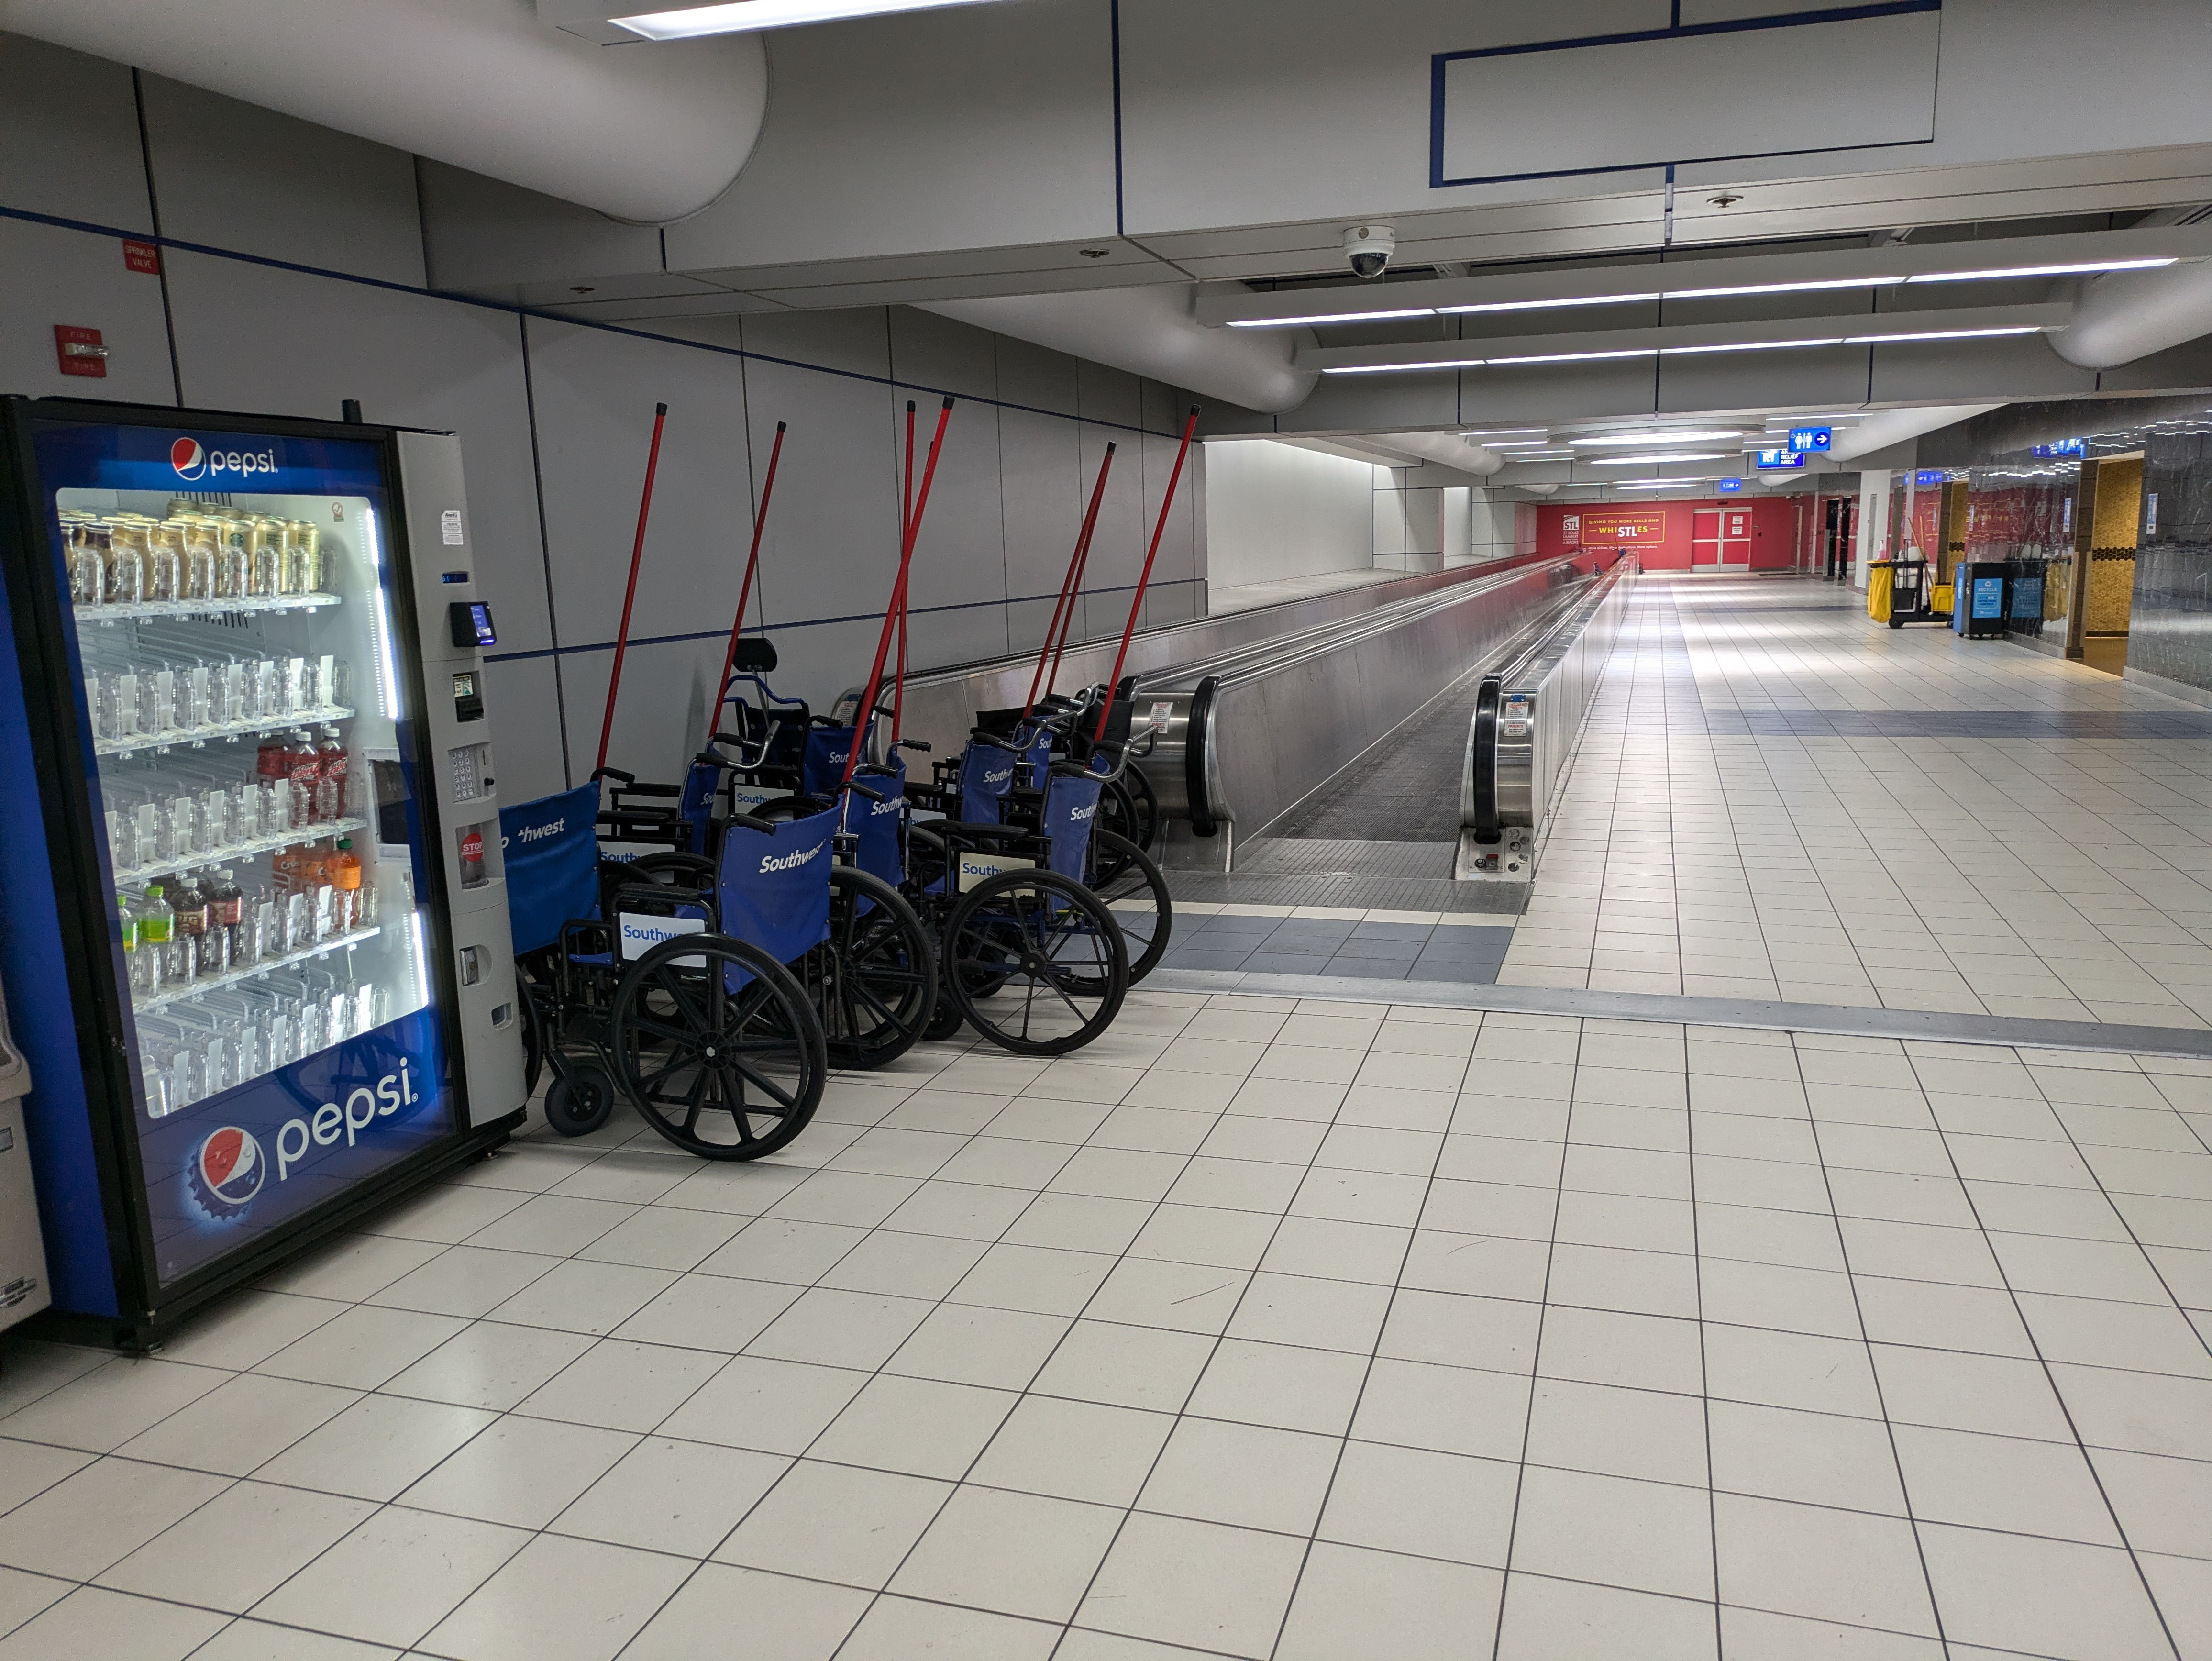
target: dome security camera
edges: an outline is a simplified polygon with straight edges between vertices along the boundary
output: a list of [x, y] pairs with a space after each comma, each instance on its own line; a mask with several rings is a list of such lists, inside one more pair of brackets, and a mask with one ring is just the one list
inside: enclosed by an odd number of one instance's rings
[[1343, 234], [1343, 245], [1352, 272], [1364, 280], [1381, 277], [1395, 252], [1396, 238], [1393, 226], [1372, 224], [1347, 228]]

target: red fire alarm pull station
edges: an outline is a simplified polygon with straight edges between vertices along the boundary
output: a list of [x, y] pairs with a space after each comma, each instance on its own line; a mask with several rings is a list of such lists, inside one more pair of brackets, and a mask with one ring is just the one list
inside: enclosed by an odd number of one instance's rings
[[107, 351], [100, 330], [58, 324], [54, 329], [59, 372], [65, 375], [94, 378], [106, 378]]
[[122, 245], [127, 270], [137, 273], [159, 275], [161, 270], [160, 249], [157, 244], [137, 239], [124, 239]]

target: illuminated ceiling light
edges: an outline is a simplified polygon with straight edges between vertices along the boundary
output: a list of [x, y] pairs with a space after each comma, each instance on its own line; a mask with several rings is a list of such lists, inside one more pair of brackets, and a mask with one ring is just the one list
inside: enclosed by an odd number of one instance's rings
[[1937, 283], [2080, 274], [2159, 268], [2178, 263], [2178, 255], [2120, 259], [2075, 262], [1916, 275], [1905, 280], [1913, 283]]
[[1686, 355], [1833, 346], [1841, 343], [1839, 338], [1827, 338], [1677, 346], [1662, 349], [1662, 356]]
[[1627, 456], [1578, 457], [1578, 465], [1589, 466], [1604, 466], [1647, 465], [1729, 459], [1725, 452], [1676, 452]]
[[1644, 489], [1681, 489], [1694, 488], [1711, 483], [1710, 479], [1698, 478], [1695, 479], [1632, 481], [1613, 482], [1606, 487], [1616, 490]]
[[760, 30], [857, 17], [987, 3], [983, 0], [731, 0], [727, 3], [612, 18], [611, 21], [648, 40], [666, 40]]
[[1658, 443], [1694, 443], [1739, 438], [1744, 435], [1740, 429], [1700, 429], [1697, 430], [1647, 430], [1571, 438], [1565, 441], [1578, 447]]
[[1527, 440], [1490, 443], [1483, 447], [1496, 452], [1504, 452], [1547, 448], [1549, 441], [1541, 440]]
[[1436, 315], [1436, 308], [1426, 307], [1316, 314], [1277, 318], [1231, 320], [1226, 326], [1233, 328], [1266, 328], [1401, 319]]
[[1486, 360], [1472, 358], [1352, 366], [1335, 366], [1324, 368], [1323, 373], [1330, 374], [1357, 374], [1464, 368], [1481, 366]]
[[2043, 332], [2041, 326], [2009, 326], [1856, 335], [1846, 338], [1846, 344], [1879, 344], [2017, 336]]
[[1533, 434], [1540, 436], [1548, 433], [1549, 429], [1545, 427], [1499, 429], [1463, 429], [1462, 436], [1479, 437], [1505, 436], [1527, 434]]
[[1908, 280], [1901, 275], [1885, 275], [1664, 290], [1665, 299], [1713, 298], [1892, 285]]
[[1562, 297], [1443, 306], [1435, 308], [1440, 314], [1468, 314], [1656, 301], [1662, 297], [1656, 291], [1573, 297]]
[[1657, 348], [1632, 349], [1540, 354], [1495, 357], [1480, 361], [1495, 366], [1639, 358], [1657, 356]]

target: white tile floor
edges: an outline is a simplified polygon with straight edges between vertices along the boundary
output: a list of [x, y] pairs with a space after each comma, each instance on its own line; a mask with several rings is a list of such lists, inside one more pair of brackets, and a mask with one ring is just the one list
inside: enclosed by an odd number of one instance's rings
[[536, 1135], [208, 1314], [149, 1360], [13, 1342], [0, 1375], [0, 1658], [361, 1661], [405, 1652], [467, 1661], [900, 1661], [928, 1655], [1127, 1661], [1175, 1656], [1908, 1661], [2027, 1655], [2110, 1661], [2212, 1654], [2212, 1065], [1350, 1004], [1139, 994], [1105, 1041], [1052, 1064], [942, 1045], [834, 1086], [821, 1119], [780, 1159], [743, 1167], [697, 1164], [627, 1123], [580, 1143]]
[[1966, 642], [1934, 627], [1893, 631], [1868, 622], [1858, 595], [1807, 579], [1785, 578], [1639, 581], [1628, 624], [1596, 703], [1499, 983], [2196, 1027], [2212, 1022], [2212, 740], [1733, 736], [1707, 731], [1707, 715], [1775, 710], [2013, 710], [2202, 712], [2108, 675], [2001, 642]]

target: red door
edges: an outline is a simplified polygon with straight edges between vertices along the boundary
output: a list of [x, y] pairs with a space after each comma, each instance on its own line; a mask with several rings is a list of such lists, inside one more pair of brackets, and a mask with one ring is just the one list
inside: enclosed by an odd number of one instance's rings
[[1701, 508], [1693, 510], [1691, 563], [1693, 569], [1717, 569], [1725, 567], [1748, 569], [1750, 559], [1750, 514], [1747, 508]]

